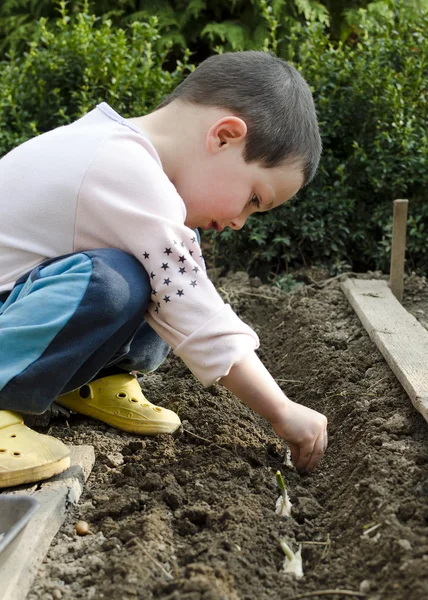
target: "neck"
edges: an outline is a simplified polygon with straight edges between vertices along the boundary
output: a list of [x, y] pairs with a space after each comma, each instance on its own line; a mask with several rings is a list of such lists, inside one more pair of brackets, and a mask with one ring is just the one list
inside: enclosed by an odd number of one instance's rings
[[149, 137], [159, 156], [165, 173], [174, 185], [180, 170], [188, 165], [191, 160], [205, 152], [206, 144], [206, 136], [209, 128], [213, 121], [223, 116], [224, 110], [214, 107], [196, 106], [176, 100], [166, 106], [146, 115], [130, 119], [133, 124], [140, 129]]

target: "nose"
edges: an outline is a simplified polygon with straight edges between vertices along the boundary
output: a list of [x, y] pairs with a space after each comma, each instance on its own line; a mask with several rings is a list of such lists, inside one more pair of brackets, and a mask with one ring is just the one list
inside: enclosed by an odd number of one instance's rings
[[239, 230], [243, 228], [248, 217], [241, 215], [233, 219], [229, 224], [230, 227], [235, 230]]

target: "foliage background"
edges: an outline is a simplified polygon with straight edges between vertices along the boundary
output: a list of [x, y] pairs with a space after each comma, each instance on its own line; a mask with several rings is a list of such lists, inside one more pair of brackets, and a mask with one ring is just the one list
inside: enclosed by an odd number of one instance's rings
[[252, 273], [269, 274], [280, 284], [289, 282], [288, 270], [310, 265], [322, 265], [334, 273], [346, 270], [388, 269], [393, 198], [409, 197], [408, 269], [428, 272], [427, 230], [428, 220], [427, 130], [428, 32], [427, 0], [366, 2], [298, 0], [242, 0], [207, 2], [203, 0], [109, 1], [56, 3], [51, 0], [5, 0], [0, 7], [0, 39], [3, 55], [0, 65], [0, 155], [32, 136], [77, 118], [104, 100], [125, 116], [142, 114], [154, 108], [198, 62], [213, 52], [254, 48], [273, 52], [296, 65], [311, 85], [317, 107], [325, 152], [315, 181], [287, 205], [272, 212], [252, 217], [238, 236], [230, 230], [214, 236], [215, 262], [230, 268], [248, 268]]

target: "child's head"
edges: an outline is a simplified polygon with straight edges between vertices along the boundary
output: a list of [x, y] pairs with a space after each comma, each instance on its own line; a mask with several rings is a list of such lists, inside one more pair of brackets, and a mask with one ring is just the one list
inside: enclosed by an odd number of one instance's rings
[[213, 56], [201, 63], [174, 91], [160, 106], [162, 107], [177, 99], [197, 105], [214, 106], [227, 109], [246, 123], [247, 129], [244, 158], [247, 163], [258, 162], [262, 167], [269, 168], [292, 163], [300, 165], [303, 175], [303, 185], [309, 183], [315, 174], [321, 154], [321, 142], [314, 103], [309, 86], [296, 69], [283, 60], [264, 52], [250, 51], [220, 54]]
[[248, 51], [214, 56], [201, 63], [158, 108], [159, 112], [171, 114], [168, 122], [176, 128], [178, 123], [180, 135], [170, 147], [176, 167], [172, 176], [167, 173], [185, 202], [187, 210], [186, 224], [191, 227], [213, 228], [219, 231], [228, 226], [239, 230], [251, 214], [271, 209], [285, 202], [314, 177], [320, 158], [321, 144], [315, 108], [309, 87], [298, 71], [282, 60], [263, 52]]

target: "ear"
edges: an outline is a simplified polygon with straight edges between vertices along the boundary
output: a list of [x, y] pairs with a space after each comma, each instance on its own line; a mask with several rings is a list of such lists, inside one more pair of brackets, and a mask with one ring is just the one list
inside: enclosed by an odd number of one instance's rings
[[247, 133], [247, 125], [241, 118], [234, 116], [227, 116], [215, 122], [207, 132], [206, 145], [208, 152], [217, 153], [224, 150], [232, 145], [243, 143]]

